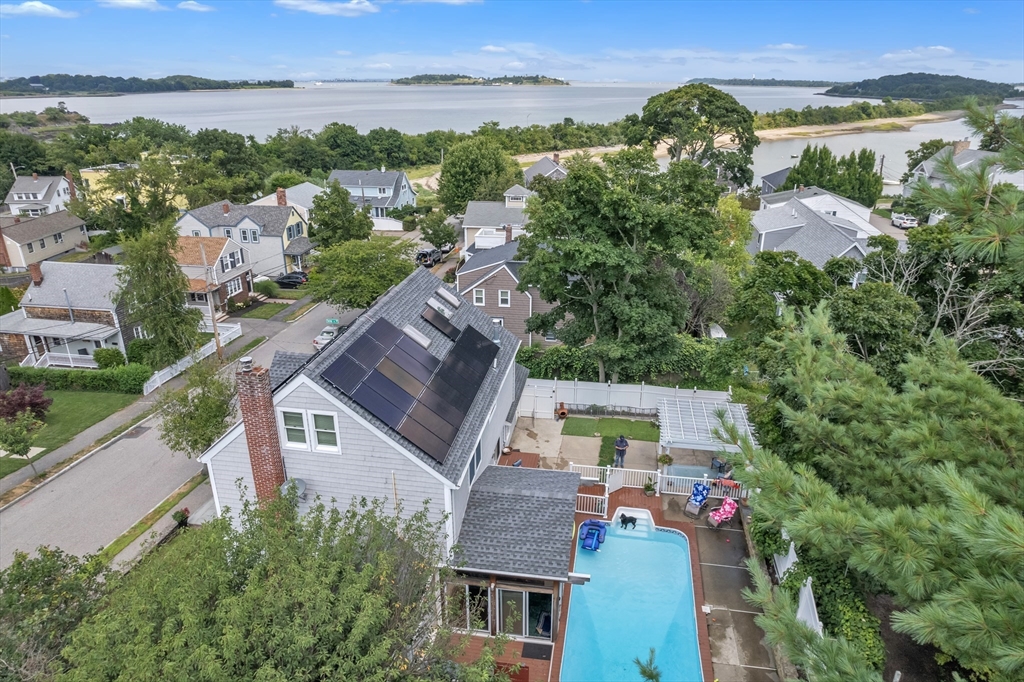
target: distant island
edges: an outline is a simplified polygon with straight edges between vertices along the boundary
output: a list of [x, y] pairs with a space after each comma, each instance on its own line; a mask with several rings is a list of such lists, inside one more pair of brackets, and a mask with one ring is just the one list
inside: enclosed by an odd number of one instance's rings
[[11, 96], [43, 95], [50, 96], [77, 95], [112, 95], [206, 90], [224, 90], [258, 88], [294, 88], [294, 82], [290, 80], [240, 81], [215, 80], [186, 75], [176, 75], [155, 79], [130, 78], [86, 75], [50, 74], [49, 75], [10, 79], [0, 83], [0, 95]]
[[1021, 93], [1013, 85], [957, 76], [940, 75], [927, 73], [905, 73], [907, 74], [885, 76], [853, 83], [840, 84], [830, 88], [823, 94], [840, 97], [859, 97], [905, 99], [923, 102], [936, 102], [958, 100], [970, 96], [977, 97], [982, 104], [994, 104], [1011, 97], [1020, 97]]
[[687, 84], [698, 83], [713, 85], [740, 86], [796, 87], [828, 87], [842, 85], [842, 82], [821, 80], [791, 80], [763, 79], [753, 78], [747, 79], [733, 78], [729, 79], [711, 78], [695, 78], [687, 81]]
[[390, 80], [391, 84], [400, 85], [474, 85], [491, 86], [514, 85], [569, 86], [567, 81], [539, 75], [525, 76], [504, 76], [496, 78], [486, 78], [457, 74], [423, 74], [414, 76]]

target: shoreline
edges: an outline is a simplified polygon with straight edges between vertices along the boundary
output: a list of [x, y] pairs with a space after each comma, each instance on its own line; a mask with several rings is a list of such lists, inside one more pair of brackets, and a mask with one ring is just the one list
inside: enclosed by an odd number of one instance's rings
[[84, 93], [52, 93], [0, 94], [0, 100], [27, 100], [43, 98], [82, 97], [119, 97], [141, 95], [175, 94], [221, 92], [235, 92], [253, 90], [300, 90], [306, 88], [298, 87], [287, 88], [275, 87], [248, 87], [244, 88], [202, 89], [184, 90], [167, 90], [148, 92], [134, 92], [130, 93], [108, 92]]
[[758, 130], [754, 132], [762, 142], [768, 142], [795, 139], [826, 137], [867, 132], [904, 132], [919, 124], [936, 123], [957, 120], [964, 116], [963, 110], [951, 110], [953, 111], [934, 112], [908, 117], [883, 118], [847, 123], [799, 126]]

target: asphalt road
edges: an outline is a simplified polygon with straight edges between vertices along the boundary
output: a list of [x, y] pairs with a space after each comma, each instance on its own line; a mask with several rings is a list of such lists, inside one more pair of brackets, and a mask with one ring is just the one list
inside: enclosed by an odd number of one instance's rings
[[[56, 546], [74, 555], [94, 553], [116, 539], [202, 468], [197, 461], [171, 452], [159, 439], [159, 418], [152, 418], [131, 431], [132, 437], [122, 437], [83, 460], [71, 469], [0, 512], [0, 569], [10, 565], [16, 550], [30, 552], [40, 545]], [[275, 350], [308, 353], [313, 352], [312, 340], [324, 326], [326, 317], [338, 317], [343, 324], [356, 318], [357, 310], [338, 316], [332, 307], [321, 304], [293, 323], [241, 319], [246, 335], [265, 335], [270, 339], [250, 354], [258, 364], [269, 367]]]

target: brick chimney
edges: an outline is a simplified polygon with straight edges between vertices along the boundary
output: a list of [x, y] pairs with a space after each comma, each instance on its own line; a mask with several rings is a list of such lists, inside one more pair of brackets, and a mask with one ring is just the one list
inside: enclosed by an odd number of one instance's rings
[[801, 185], [798, 186], [798, 192], [804, 192], [805, 190], [805, 186], [801, 184]]
[[555, 164], [559, 164], [560, 162], [560, 153], [556, 152], [552, 154], [552, 159]]
[[29, 271], [31, 275], [33, 286], [40, 286], [43, 281], [43, 275], [41, 271], [41, 267], [40, 263], [31, 263], [29, 266]]
[[511, 243], [513, 240], [513, 226], [509, 224], [504, 226], [505, 234], [505, 244]]
[[32, 174], [33, 181], [38, 180], [39, 176], [38, 177], [38, 173], [34, 172]]
[[230, 213], [230, 205], [228, 202], [224, 202], [222, 206], [224, 216]]
[[269, 501], [279, 494], [280, 486], [286, 481], [273, 400], [269, 369], [253, 365], [252, 357], [242, 357], [239, 362], [239, 369], [236, 374], [236, 383], [253, 476], [256, 497], [261, 502]]
[[962, 140], [954, 141], [952, 145], [952, 154], [954, 157], [967, 150], [970, 149], [970, 141], [971, 140], [967, 139]]
[[279, 187], [276, 190], [276, 200], [278, 206], [287, 206], [286, 189]]
[[70, 200], [76, 200], [76, 189], [75, 184], [72, 173], [68, 170], [65, 174], [65, 178], [66, 178], [69, 184]]

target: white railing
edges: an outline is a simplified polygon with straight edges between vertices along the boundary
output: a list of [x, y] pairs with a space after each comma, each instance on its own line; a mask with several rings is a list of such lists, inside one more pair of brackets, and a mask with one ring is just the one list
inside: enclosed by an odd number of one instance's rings
[[580, 513], [589, 514], [605, 517], [607, 516], [607, 509], [608, 501], [606, 496], [600, 495], [578, 494], [577, 495], [576, 511]]
[[735, 500], [747, 497], [747, 491], [741, 486], [737, 487], [728, 485], [716, 480], [705, 477], [700, 478], [692, 477], [672, 476], [661, 474], [659, 478], [659, 493], [683, 495], [689, 496], [692, 492], [694, 484], [700, 482], [711, 486], [709, 496], [715, 498], [722, 498], [729, 497]]
[[36, 359], [31, 355], [27, 355], [18, 365], [22, 367], [34, 366]]
[[33, 362], [31, 355], [21, 362], [21, 366], [33, 366], [39, 368], [53, 367], [91, 369], [97, 369], [99, 365], [91, 356], [85, 355], [54, 353], [55, 352], [47, 352]]
[[659, 401], [665, 399], [681, 399], [688, 398], [713, 402], [731, 402], [731, 392], [698, 390], [681, 386], [675, 388], [656, 386], [589, 382], [574, 380], [543, 380], [527, 379], [519, 404], [519, 415], [543, 419], [555, 419], [555, 409], [562, 403], [575, 406], [596, 406], [627, 414], [634, 410], [636, 414], [656, 414]]
[[638, 470], [621, 468], [616, 470], [622, 477], [621, 487], [634, 488], [644, 488], [647, 483], [656, 484], [660, 473], [656, 471]]
[[[216, 352], [216, 340], [210, 340], [194, 354], [186, 357], [172, 365], [154, 373], [144, 386], [143, 394], [147, 395], [171, 379], [182, 373], [196, 361], [207, 357]], [[219, 324], [218, 329], [222, 346], [226, 345], [241, 335], [241, 325], [235, 324]], [[207, 331], [205, 321], [199, 330]]]
[[731, 497], [736, 500], [747, 497], [747, 491], [741, 486], [730, 485], [707, 477], [690, 477], [666, 475], [659, 471], [627, 469], [570, 463], [569, 470], [580, 474], [582, 479], [590, 479], [606, 485], [613, 471], [619, 487], [643, 489], [649, 480], [655, 486], [656, 494], [664, 494], [690, 495], [694, 484], [700, 482], [710, 486], [710, 497], [719, 498]]
[[582, 479], [591, 479], [595, 480], [599, 483], [605, 483], [607, 479], [607, 475], [609, 467], [605, 467], [592, 465], [582, 465], [570, 463], [570, 471], [580, 473]]

